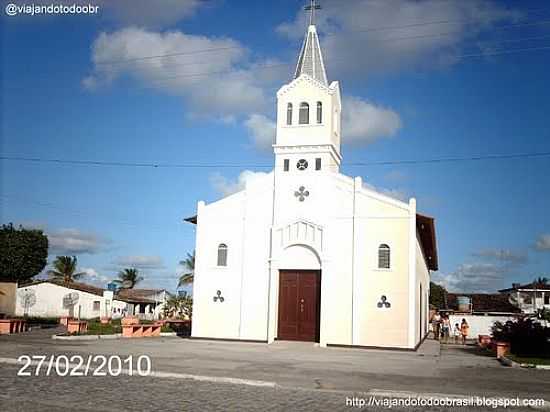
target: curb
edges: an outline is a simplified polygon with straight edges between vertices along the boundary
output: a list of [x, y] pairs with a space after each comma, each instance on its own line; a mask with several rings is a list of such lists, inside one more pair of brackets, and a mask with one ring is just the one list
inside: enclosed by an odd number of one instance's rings
[[[127, 339], [120, 334], [100, 335], [77, 335], [73, 336], [61, 335], [52, 335], [52, 339], [56, 340], [77, 341], [90, 341], [104, 339], [108, 340], [111, 339]], [[177, 333], [173, 332], [165, 332], [160, 334], [160, 337], [177, 337]]]
[[550, 370], [550, 365], [541, 365], [525, 363], [520, 363], [513, 360], [505, 356], [503, 356], [500, 360], [501, 363], [506, 366], [518, 368], [533, 369]]
[[52, 339], [56, 340], [79, 341], [89, 341], [103, 339], [118, 339], [122, 337], [122, 335], [120, 334], [114, 334], [110, 335], [78, 335], [74, 336], [58, 335], [52, 335]]

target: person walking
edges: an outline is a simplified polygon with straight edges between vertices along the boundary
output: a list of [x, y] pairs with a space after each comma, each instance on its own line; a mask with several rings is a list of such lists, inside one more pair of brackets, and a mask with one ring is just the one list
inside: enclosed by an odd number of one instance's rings
[[448, 343], [450, 334], [450, 330], [451, 326], [449, 318], [450, 317], [446, 314], [442, 316], [442, 335], [444, 343]]
[[455, 344], [459, 344], [459, 340], [462, 335], [461, 329], [459, 324], [457, 323], [455, 323], [455, 325], [453, 329], [454, 340]]
[[435, 341], [440, 339], [440, 333], [441, 317], [438, 311], [436, 311], [432, 318], [432, 327]]
[[469, 325], [466, 320], [466, 319], [463, 318], [461, 324], [460, 329], [461, 327], [462, 342], [464, 346], [466, 344], [466, 340], [468, 336], [469, 332]]

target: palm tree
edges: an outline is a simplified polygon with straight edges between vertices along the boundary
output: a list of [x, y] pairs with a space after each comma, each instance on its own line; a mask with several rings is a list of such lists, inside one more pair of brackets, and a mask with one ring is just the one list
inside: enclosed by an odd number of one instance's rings
[[178, 286], [179, 287], [193, 283], [194, 278], [195, 262], [195, 251], [191, 254], [187, 253], [187, 257], [183, 260], [178, 263], [184, 267], [186, 271], [181, 275], [179, 279]]
[[539, 277], [534, 280], [534, 284], [536, 288], [543, 288], [547, 286], [549, 281], [549, 279], [545, 277]]
[[56, 280], [61, 280], [65, 283], [69, 283], [73, 282], [85, 274], [85, 272], [76, 272], [77, 268], [77, 260], [76, 256], [57, 256], [52, 265], [53, 269], [48, 271], [49, 276]]
[[118, 273], [118, 276], [123, 288], [127, 289], [131, 289], [138, 283], [143, 280], [143, 277], [139, 276], [139, 271], [135, 268], [126, 268]]

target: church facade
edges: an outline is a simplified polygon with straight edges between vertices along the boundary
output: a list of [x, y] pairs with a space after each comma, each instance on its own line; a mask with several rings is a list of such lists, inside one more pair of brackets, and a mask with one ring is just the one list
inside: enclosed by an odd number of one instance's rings
[[277, 92], [277, 127], [274, 148], [275, 162], [273, 171], [262, 178], [248, 181], [244, 190], [212, 203], [198, 202], [197, 215], [186, 220], [196, 224], [196, 254], [193, 296], [194, 300], [192, 337], [271, 342], [277, 339], [319, 342], [321, 346], [334, 345], [415, 349], [427, 334], [428, 324], [430, 270], [437, 270], [437, 251], [433, 218], [418, 214], [415, 199], [403, 202], [377, 192], [365, 185], [360, 177], [351, 178], [340, 173], [341, 153], [341, 125], [342, 108], [339, 82], [328, 82], [316, 28], [310, 24], [305, 37], [293, 80]]

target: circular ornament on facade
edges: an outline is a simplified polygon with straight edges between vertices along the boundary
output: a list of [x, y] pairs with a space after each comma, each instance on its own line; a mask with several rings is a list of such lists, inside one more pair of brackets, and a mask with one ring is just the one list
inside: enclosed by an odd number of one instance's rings
[[303, 170], [307, 169], [308, 165], [308, 164], [307, 160], [303, 159], [300, 159], [297, 163], [296, 167], [297, 167], [298, 170]]

